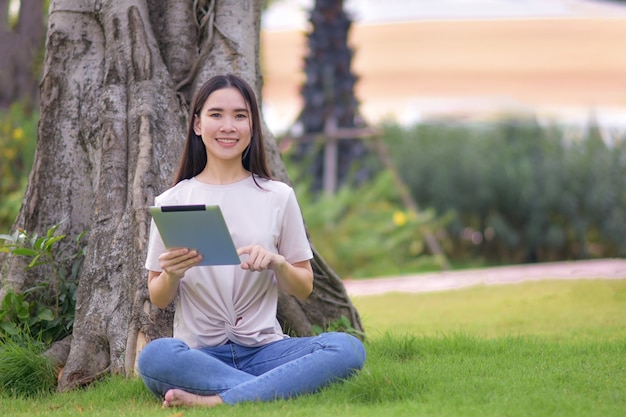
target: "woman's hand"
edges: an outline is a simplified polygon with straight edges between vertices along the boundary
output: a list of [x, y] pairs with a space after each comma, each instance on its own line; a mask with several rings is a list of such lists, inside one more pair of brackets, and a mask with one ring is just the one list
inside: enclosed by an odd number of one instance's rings
[[241, 268], [246, 270], [255, 271], [260, 271], [271, 269], [275, 274], [279, 287], [287, 293], [301, 299], [305, 299], [312, 292], [313, 286], [313, 273], [310, 261], [304, 261], [291, 264], [281, 255], [272, 252], [259, 245], [248, 245], [238, 249], [238, 255], [248, 255], [247, 259], [241, 263]]
[[192, 267], [198, 265], [203, 257], [196, 251], [183, 248], [171, 250], [164, 253], [159, 256], [159, 262], [163, 272], [149, 271], [148, 278], [148, 287], [151, 301], [159, 308], [163, 308], [167, 307], [177, 294], [180, 281], [183, 277], [186, 271]]
[[186, 271], [192, 267], [196, 266], [202, 261], [202, 256], [196, 250], [192, 250], [185, 248], [176, 249], [170, 250], [160, 255], [158, 259], [161, 267], [170, 279], [181, 279], [184, 275]]
[[261, 271], [269, 269], [273, 269], [272, 266], [280, 263], [281, 262], [286, 262], [282, 256], [269, 251], [262, 246], [258, 245], [250, 245], [239, 248], [237, 252], [239, 256], [244, 255], [248, 255], [247, 259], [241, 263], [241, 268], [246, 270], [255, 271]]

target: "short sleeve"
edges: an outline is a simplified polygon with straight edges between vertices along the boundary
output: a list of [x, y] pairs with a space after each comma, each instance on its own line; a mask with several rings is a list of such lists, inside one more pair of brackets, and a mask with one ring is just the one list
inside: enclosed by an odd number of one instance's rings
[[161, 272], [162, 270], [158, 259], [160, 255], [166, 251], [166, 249], [154, 220], [151, 220], [150, 231], [148, 243], [148, 247], [145, 265], [146, 269], [153, 271]]
[[281, 227], [280, 237], [278, 243], [278, 251], [291, 264], [312, 259], [313, 255], [310, 243], [306, 233], [303, 217], [293, 189], [290, 189], [289, 195], [286, 201]]

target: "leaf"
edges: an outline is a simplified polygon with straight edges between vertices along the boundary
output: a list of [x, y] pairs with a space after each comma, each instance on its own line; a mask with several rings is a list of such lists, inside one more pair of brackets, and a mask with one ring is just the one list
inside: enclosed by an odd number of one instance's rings
[[85, 236], [86, 232], [86, 230], [82, 231], [75, 239], [75, 240], [77, 243], [80, 242], [81, 239]]
[[18, 295], [15, 292], [15, 291], [9, 288], [6, 293], [5, 297], [2, 301], [2, 309], [6, 311], [8, 311], [11, 307], [11, 306], [17, 302]]
[[16, 324], [12, 322], [0, 322], [0, 327], [3, 331], [5, 333], [12, 336], [17, 336], [19, 333], [18, 328]]
[[32, 245], [34, 249], [39, 250], [43, 247], [42, 246], [47, 239], [44, 237], [39, 237], [34, 241], [33, 245]]
[[65, 235], [59, 235], [61, 236], [56, 236], [45, 240], [44, 245], [43, 243], [42, 249], [47, 250], [49, 250], [50, 247], [57, 242], [65, 238]]
[[50, 309], [46, 308], [38, 312], [37, 316], [40, 320], [47, 321], [51, 321], [55, 319], [54, 314]]
[[[40, 254], [37, 254], [31, 261], [27, 267], [28, 268], [33, 268], [33, 267], [38, 265], [38, 264], [37, 262], [40, 257]], [[41, 263], [39, 263], [39, 264], [43, 264]]]
[[27, 301], [23, 301], [17, 310], [17, 317], [20, 319], [26, 319], [30, 317], [30, 306], [28, 302]]
[[28, 248], [19, 248], [11, 250], [13, 251], [11, 252], [16, 255], [23, 256], [37, 256], [38, 252], [36, 250]]
[[49, 228], [47, 232], [47, 236], [50, 237], [54, 236], [57, 230], [60, 226], [65, 220]]

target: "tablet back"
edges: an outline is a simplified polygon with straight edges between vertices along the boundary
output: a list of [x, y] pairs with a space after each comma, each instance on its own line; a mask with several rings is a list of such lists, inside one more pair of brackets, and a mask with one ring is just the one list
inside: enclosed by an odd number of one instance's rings
[[154, 206], [149, 208], [158, 229], [167, 249], [183, 247], [198, 250], [204, 257], [199, 265], [235, 265], [241, 262], [219, 206], [197, 205], [181, 205], [177, 206], [164, 206], [158, 207]]

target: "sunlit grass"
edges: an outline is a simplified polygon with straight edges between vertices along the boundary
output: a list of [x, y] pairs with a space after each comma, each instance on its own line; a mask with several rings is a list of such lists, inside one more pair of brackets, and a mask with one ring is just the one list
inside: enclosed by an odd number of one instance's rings
[[575, 280], [571, 281], [543, 281], [509, 285], [479, 286], [461, 290], [418, 294], [397, 293], [353, 298], [353, 302], [359, 311], [369, 337], [375, 337], [390, 330], [398, 334], [409, 333], [418, 335], [435, 336], [459, 332], [489, 338], [514, 335], [530, 335], [555, 340], [604, 340], [621, 339], [626, 336], [626, 280]]
[[368, 333], [366, 366], [359, 375], [343, 384], [333, 386], [318, 394], [289, 401], [221, 407], [211, 410], [181, 408], [164, 410], [138, 379], [109, 378], [86, 389], [29, 399], [17, 399], [0, 394], [0, 411], [6, 416], [161, 416], [165, 417], [222, 416], [242, 417], [247, 416], [425, 416], [505, 416], [622, 417], [626, 408], [626, 281], [589, 280], [585, 281], [551, 281], [502, 286], [481, 287], [431, 294], [395, 294], [361, 297], [354, 300], [363, 318]]

